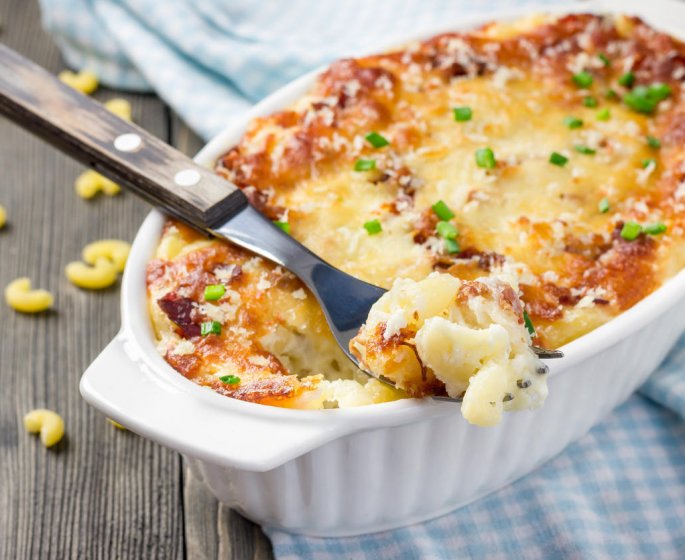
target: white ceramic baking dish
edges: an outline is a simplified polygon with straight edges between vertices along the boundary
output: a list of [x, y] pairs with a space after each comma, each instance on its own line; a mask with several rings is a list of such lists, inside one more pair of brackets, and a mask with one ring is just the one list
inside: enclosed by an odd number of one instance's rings
[[[549, 398], [541, 410], [508, 414], [500, 426], [484, 429], [465, 423], [456, 404], [426, 400], [406, 400], [344, 410], [300, 411], [269, 407], [223, 397], [182, 377], [157, 354], [146, 303], [145, 269], [158, 241], [165, 217], [152, 211], [137, 234], [122, 284], [122, 330], [88, 369], [81, 380], [81, 393], [89, 403], [135, 432], [185, 454], [193, 470], [219, 499], [260, 523], [310, 535], [331, 536], [352, 535], [388, 529], [428, 519], [449, 512], [524, 475], [565, 448], [632, 393], [660, 363], [685, 328], [685, 272], [680, 273], [653, 294], [611, 322], [564, 347], [565, 359], [550, 363]], [[618, 11], [639, 14], [654, 25], [674, 34], [685, 27], [685, 5], [667, 0], [658, 0], [643, 4], [638, 1], [578, 3], [544, 9], [548, 11]], [[266, 99], [201, 151], [196, 160], [208, 167], [238, 140], [250, 118], [286, 107], [310, 88], [316, 72], [300, 79]], [[490, 19], [481, 16], [423, 32], [422, 38], [449, 29], [467, 29]], [[520, 11], [500, 16], [506, 18], [523, 15]]]

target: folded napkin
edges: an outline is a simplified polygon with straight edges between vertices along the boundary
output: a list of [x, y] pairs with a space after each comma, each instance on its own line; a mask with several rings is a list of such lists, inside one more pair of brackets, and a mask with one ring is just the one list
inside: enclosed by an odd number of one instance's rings
[[[533, 473], [502, 490], [442, 518], [403, 529], [354, 538], [322, 539], [292, 535], [266, 527], [278, 559], [366, 559], [487, 557], [494, 558], [685, 558], [685, 341], [684, 337], [657, 373], [631, 399], [577, 443]], [[44, 26], [52, 33], [70, 66], [93, 69], [106, 84], [124, 89], [155, 91], [201, 135], [209, 139], [253, 103], [304, 72], [339, 57], [375, 50], [439, 22], [458, 22], [465, 14], [482, 13], [496, 14], [524, 3], [513, 0], [291, 0], [286, 3], [236, 0], [42, 0]]]

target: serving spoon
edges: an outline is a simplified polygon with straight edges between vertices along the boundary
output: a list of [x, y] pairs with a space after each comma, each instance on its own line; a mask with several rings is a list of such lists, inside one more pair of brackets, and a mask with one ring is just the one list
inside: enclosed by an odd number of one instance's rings
[[[361, 367], [349, 348], [349, 343], [366, 319], [371, 307], [386, 290], [356, 278], [330, 265], [271, 222], [252, 206], [243, 192], [230, 182], [194, 162], [186, 156], [134, 124], [119, 118], [94, 101], [62, 83], [51, 74], [6, 46], [0, 44], [0, 113], [49, 142], [59, 149], [127, 188], [162, 210], [201, 231], [243, 247], [293, 272], [312, 292], [321, 306], [334, 337], [348, 358]], [[543, 359], [562, 357], [562, 352], [531, 347]]]

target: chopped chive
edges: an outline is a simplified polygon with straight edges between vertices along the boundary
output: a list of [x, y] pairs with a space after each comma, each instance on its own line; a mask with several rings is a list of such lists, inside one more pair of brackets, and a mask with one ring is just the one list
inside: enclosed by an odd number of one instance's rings
[[459, 234], [458, 229], [451, 223], [447, 221], [441, 221], [437, 223], [436, 229], [439, 236], [445, 239], [455, 239]]
[[444, 201], [440, 200], [431, 207], [433, 211], [440, 219], [445, 221], [454, 218], [455, 214], [451, 211]]
[[609, 58], [604, 53], [600, 53], [597, 55], [600, 60], [601, 60], [605, 67], [607, 67], [611, 66], [611, 62]]
[[620, 233], [621, 237], [626, 240], [631, 241], [635, 240], [639, 236], [642, 231], [641, 225], [633, 221], [629, 221], [624, 223]]
[[447, 253], [451, 254], [455, 254], [461, 251], [459, 243], [455, 239], [446, 238], [444, 241], [444, 245]]
[[602, 121], [607, 121], [610, 119], [611, 115], [610, 111], [608, 108], [604, 108], [599, 110], [596, 114], [596, 116], [597, 120]]
[[608, 212], [610, 208], [610, 204], [608, 198], [604, 198], [599, 201], [598, 205], [598, 209], [600, 213], [606, 213]]
[[389, 145], [391, 143], [387, 139], [378, 133], [374, 131], [372, 131], [365, 136], [365, 139], [375, 148], [381, 148]]
[[668, 84], [662, 83], [655, 83], [648, 86], [648, 94], [658, 101], [664, 100], [670, 96], [672, 92], [672, 88]]
[[618, 79], [618, 84], [624, 87], [628, 88], [632, 87], [635, 81], [635, 76], [632, 72], [628, 72], [621, 75]]
[[638, 86], [624, 96], [623, 100], [626, 105], [633, 110], [640, 113], [647, 114], [651, 113], [656, 109], [657, 102], [649, 96], [648, 89], [644, 86]]
[[573, 75], [572, 79], [577, 86], [581, 88], [587, 88], [591, 86], [593, 82], [593, 77], [590, 73], [586, 71], [582, 71]]
[[523, 317], [525, 326], [529, 333], [531, 337], [535, 337], [536, 335], [536, 331], [532, 321], [530, 317], [526, 311], [524, 309], [523, 313]]
[[563, 123], [570, 129], [575, 129], [579, 128], [583, 126], [583, 120], [572, 116], [569, 116], [564, 118]]
[[596, 150], [584, 145], [575, 145], [574, 148], [576, 152], [586, 155], [592, 155], [596, 154]]
[[475, 155], [476, 162], [479, 167], [486, 169], [494, 169], [496, 166], [496, 161], [494, 153], [491, 148], [487, 147], [476, 150]]
[[240, 377], [233, 375], [225, 375], [227, 376], [223, 376], [219, 377], [220, 381], [221, 381], [225, 384], [234, 385], [240, 383], [241, 380]]
[[645, 169], [652, 165], [655, 167], [656, 165], [656, 160], [652, 158], [650, 158], [642, 160], [641, 165], [643, 169]]
[[354, 165], [354, 170], [359, 172], [364, 171], [368, 171], [376, 169], [376, 160], [372, 159], [358, 159]]
[[221, 323], [214, 321], [209, 321], [201, 323], [201, 335], [204, 336], [211, 334], [215, 334], [217, 335], [221, 334]]
[[662, 222], [656, 222], [658, 223], [649, 224], [644, 226], [643, 229], [644, 232], [650, 235], [658, 235], [663, 233], [667, 230], [667, 226]]
[[557, 152], [552, 152], [551, 156], [550, 154], [549, 162], [555, 165], [562, 167], [568, 162], [568, 158]]
[[205, 287], [204, 296], [205, 301], [215, 301], [220, 299], [225, 293], [226, 289], [224, 285], [220, 284], [213, 285], [209, 285]]
[[283, 231], [288, 234], [292, 233], [291, 232], [290, 225], [288, 222], [282, 221], [273, 221], [274, 226], [275, 225]]
[[365, 228], [369, 235], [374, 235], [380, 233], [382, 230], [382, 225], [378, 219], [374, 219], [363, 224], [364, 229]]
[[655, 83], [649, 86], [637, 86], [625, 95], [623, 100], [626, 105], [633, 110], [640, 113], [647, 114], [653, 113], [659, 103], [669, 97], [672, 91], [669, 85], [662, 83]]
[[649, 135], [646, 137], [646, 141], [649, 147], [656, 149], [660, 148], [661, 146], [661, 141], [657, 138], [653, 136]]
[[605, 95], [606, 98], [609, 99], [616, 99], [618, 98], [618, 94], [617, 93], [614, 89], [610, 88], [611, 89], [608, 89]]
[[590, 108], [594, 108], [598, 106], [598, 102], [596, 98], [591, 96], [587, 96], [583, 98], [583, 105], [586, 107]]
[[458, 122], [463, 122], [471, 120], [473, 112], [471, 108], [467, 106], [461, 107], [455, 107], [453, 110], [454, 120]]

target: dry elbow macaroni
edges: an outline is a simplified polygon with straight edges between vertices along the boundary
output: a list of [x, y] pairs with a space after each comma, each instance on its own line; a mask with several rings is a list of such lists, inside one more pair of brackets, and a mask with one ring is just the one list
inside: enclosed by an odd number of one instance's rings
[[87, 70], [83, 70], [77, 73], [67, 70], [58, 73], [59, 80], [70, 87], [86, 95], [92, 94], [99, 86], [98, 78], [94, 73]]
[[132, 119], [132, 111], [131, 106], [128, 100], [121, 98], [114, 98], [105, 102], [104, 105], [107, 110], [124, 120], [131, 121]]
[[82, 254], [84, 262], [94, 266], [99, 258], [103, 257], [108, 259], [114, 263], [118, 272], [123, 272], [131, 248], [130, 244], [124, 241], [113, 239], [106, 239], [91, 243], [84, 248]]
[[75, 183], [75, 190], [80, 197], [87, 199], [93, 198], [97, 193], [102, 192], [108, 196], [113, 196], [118, 194], [121, 190], [119, 186], [114, 182], [93, 170], [87, 170], [78, 177]]
[[50, 447], [56, 444], [63, 438], [64, 432], [64, 423], [62, 418], [56, 413], [50, 410], [44, 409], [37, 409], [30, 412], [24, 416], [24, 425], [26, 430], [30, 433], [39, 433], [41, 441], [45, 447]]
[[85, 247], [82, 254], [83, 262], [76, 261], [68, 264], [65, 270], [66, 276], [72, 283], [81, 288], [95, 290], [107, 288], [115, 283], [119, 272], [123, 272], [130, 249], [130, 245], [123, 241], [110, 239], [94, 242]]
[[24, 313], [37, 313], [48, 310], [52, 305], [55, 298], [48, 291], [40, 289], [36, 290], [31, 290], [31, 281], [26, 276], [12, 281], [5, 289], [5, 297], [7, 304], [15, 310]]
[[0, 206], [0, 229], [1, 229], [5, 226], [7, 218], [7, 216], [5, 208], [1, 205]]
[[96, 261], [95, 265], [91, 266], [79, 261], [72, 262], [67, 265], [65, 271], [67, 277], [72, 283], [81, 288], [94, 290], [103, 289], [112, 285], [117, 281], [117, 271], [116, 267], [112, 262], [105, 258], [101, 258]]

